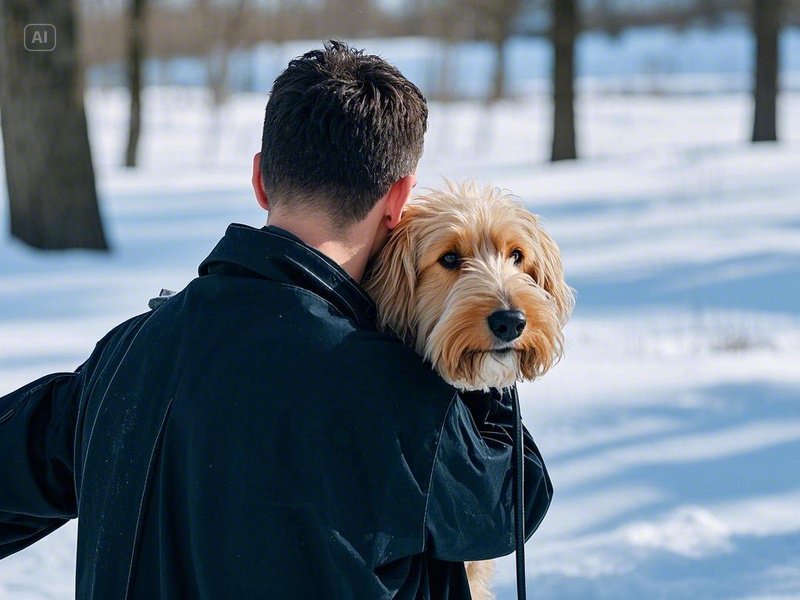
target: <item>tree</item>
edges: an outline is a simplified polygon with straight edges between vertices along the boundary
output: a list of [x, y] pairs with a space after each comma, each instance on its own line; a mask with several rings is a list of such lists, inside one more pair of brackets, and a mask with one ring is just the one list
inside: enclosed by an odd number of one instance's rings
[[146, 5], [146, 0], [130, 0], [128, 51], [127, 60], [127, 75], [130, 98], [128, 137], [124, 162], [126, 167], [135, 167], [137, 163], [137, 153], [141, 129], [141, 116], [142, 64], [144, 56], [145, 33], [146, 21], [145, 17]]
[[512, 28], [521, 8], [522, 0], [468, 0], [467, 4], [471, 7], [480, 21], [484, 23], [486, 30], [487, 36], [494, 50], [495, 60], [489, 97], [489, 101], [493, 102], [503, 99], [506, 94], [506, 53], [507, 43], [512, 33]]
[[574, 83], [575, 69], [574, 64], [575, 44], [578, 30], [577, 15], [577, 0], [551, 0], [552, 12], [551, 38], [554, 58], [552, 75], [553, 115], [553, 130], [551, 160], [555, 161], [576, 158], [574, 103]]
[[756, 43], [754, 90], [754, 114], [752, 142], [769, 141], [777, 141], [776, 119], [779, 69], [779, 39], [781, 24], [782, 0], [754, 0], [753, 9], [753, 25]]
[[200, 0], [199, 4], [204, 15], [203, 24], [206, 32], [211, 34], [207, 58], [208, 74], [208, 84], [210, 89], [213, 110], [217, 119], [220, 109], [227, 99], [229, 94], [228, 83], [230, 64], [230, 54], [239, 44], [249, 5], [248, 0], [235, 0], [228, 5], [218, 6], [209, 0]]
[[[79, 66], [75, 0], [3, 0], [0, 4], [0, 122], [2, 129], [9, 204], [11, 234], [29, 245], [44, 249], [85, 248], [106, 250], [107, 246], [99, 210], [84, 107], [82, 74]], [[51, 51], [26, 51], [26, 24], [52, 24], [56, 47]]]

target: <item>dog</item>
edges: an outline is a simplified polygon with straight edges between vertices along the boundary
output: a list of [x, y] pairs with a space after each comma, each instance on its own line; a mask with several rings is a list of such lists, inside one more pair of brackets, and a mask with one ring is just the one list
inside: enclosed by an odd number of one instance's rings
[[[486, 390], [513, 386], [517, 381], [537, 379], [562, 357], [563, 331], [574, 304], [574, 293], [566, 283], [558, 247], [536, 218], [510, 195], [491, 187], [480, 188], [473, 182], [458, 184], [448, 182], [442, 190], [432, 190], [411, 200], [386, 244], [373, 261], [363, 287], [376, 303], [379, 327], [392, 331], [430, 363], [443, 379], [460, 390]], [[491, 560], [465, 564], [473, 599], [491, 600], [490, 586], [493, 573]]]

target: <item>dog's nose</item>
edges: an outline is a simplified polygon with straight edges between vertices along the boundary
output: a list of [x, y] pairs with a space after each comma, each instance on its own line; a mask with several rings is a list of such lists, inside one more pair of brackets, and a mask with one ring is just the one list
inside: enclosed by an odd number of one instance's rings
[[525, 328], [526, 324], [526, 319], [524, 313], [519, 310], [499, 310], [492, 313], [487, 319], [489, 327], [493, 334], [499, 339], [506, 342], [512, 341], [520, 336]]

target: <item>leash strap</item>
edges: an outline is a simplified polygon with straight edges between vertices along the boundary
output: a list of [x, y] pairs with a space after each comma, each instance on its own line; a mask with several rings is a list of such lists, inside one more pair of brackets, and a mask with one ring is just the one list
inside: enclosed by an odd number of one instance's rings
[[513, 455], [512, 462], [514, 473], [512, 489], [514, 500], [514, 516], [517, 596], [517, 600], [526, 600], [525, 552], [524, 545], [525, 541], [524, 468], [524, 442], [521, 415], [517, 388], [515, 384], [511, 389], [511, 393], [513, 417]]

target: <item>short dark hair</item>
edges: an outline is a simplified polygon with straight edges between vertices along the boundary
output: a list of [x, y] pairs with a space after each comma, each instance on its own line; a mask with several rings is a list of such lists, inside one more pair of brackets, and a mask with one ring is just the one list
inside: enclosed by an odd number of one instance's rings
[[275, 80], [265, 113], [260, 164], [264, 187], [271, 202], [323, 210], [335, 225], [343, 227], [364, 219], [379, 199], [387, 193], [394, 182], [414, 172], [422, 153], [428, 113], [425, 98], [418, 88], [401, 74], [399, 70], [381, 58], [332, 40], [321, 49], [313, 50], [291, 61], [286, 69]]

